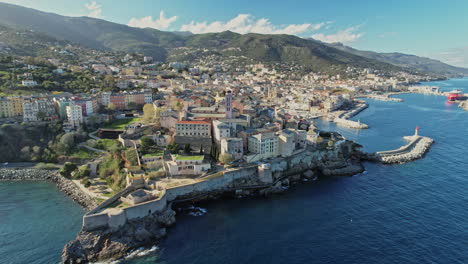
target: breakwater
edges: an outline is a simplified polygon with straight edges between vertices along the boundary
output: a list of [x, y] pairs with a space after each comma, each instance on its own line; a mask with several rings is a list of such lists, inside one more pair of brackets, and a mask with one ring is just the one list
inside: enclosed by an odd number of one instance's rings
[[418, 159], [422, 158], [426, 153], [434, 142], [434, 140], [430, 138], [414, 135], [416, 136], [408, 136], [403, 138], [409, 141], [409, 143], [399, 148], [394, 150], [384, 151], [379, 151], [372, 155], [374, 160], [387, 164], [404, 163], [412, 161]]
[[368, 105], [365, 101], [359, 100], [355, 100], [357, 104], [355, 106], [352, 110], [344, 112], [337, 117], [333, 119], [334, 120], [332, 121], [341, 126], [356, 129], [366, 129], [370, 127], [366, 124], [362, 123], [359, 121], [348, 120], [358, 114], [362, 111], [366, 109]]
[[50, 181], [56, 184], [57, 187], [60, 191], [68, 196], [79, 204], [86, 209], [91, 209], [97, 206], [97, 202], [93, 199], [81, 191], [79, 187], [70, 180], [63, 177], [59, 175], [57, 170], [49, 170], [25, 168], [26, 169], [8, 169], [4, 168], [0, 170], [0, 181]]

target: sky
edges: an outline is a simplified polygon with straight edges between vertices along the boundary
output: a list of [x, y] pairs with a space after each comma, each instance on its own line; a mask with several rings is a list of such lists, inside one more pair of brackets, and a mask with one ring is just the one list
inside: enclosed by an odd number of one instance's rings
[[195, 33], [218, 32], [228, 30], [241, 33], [253, 32], [271, 34], [290, 34], [302, 37], [310, 37], [326, 42], [340, 42], [358, 49], [382, 52], [400, 52], [433, 58], [457, 66], [468, 67], [468, 0], [393, 0], [389, 1], [369, 0], [243, 0], [65, 0], [0, 0], [0, 2], [11, 3], [68, 16], [88, 16], [136, 27], [150, 27], [167, 31], [190, 31]]

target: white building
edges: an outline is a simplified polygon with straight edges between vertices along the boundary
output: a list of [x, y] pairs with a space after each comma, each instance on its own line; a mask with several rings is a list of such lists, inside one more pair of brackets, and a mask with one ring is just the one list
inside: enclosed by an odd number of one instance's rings
[[167, 162], [166, 163], [169, 170], [170, 175], [174, 176], [177, 175], [198, 175], [203, 173], [209, 170], [211, 166], [209, 162], [204, 162], [204, 156], [200, 155], [201, 156], [190, 156], [172, 155], [172, 160]]
[[110, 103], [111, 92], [103, 92], [101, 95], [101, 104], [105, 106], [109, 105]]
[[67, 119], [69, 124], [74, 128], [78, 128], [83, 122], [82, 107], [78, 105], [69, 105], [71, 106], [66, 106]]
[[256, 156], [255, 160], [260, 160], [279, 156], [279, 138], [274, 133], [270, 132], [271, 133], [264, 133], [251, 136], [248, 139], [248, 149], [250, 153]]
[[23, 80], [22, 82], [22, 86], [36, 86], [37, 84], [37, 82], [32, 80]]
[[31, 100], [23, 102], [23, 119], [25, 122], [38, 121], [46, 121], [57, 120], [58, 118], [56, 111], [54, 102], [52, 100], [42, 99], [36, 100]]
[[213, 136], [216, 143], [219, 144], [221, 141], [221, 139], [231, 137], [231, 127], [227, 124], [217, 120], [214, 120], [213, 123]]

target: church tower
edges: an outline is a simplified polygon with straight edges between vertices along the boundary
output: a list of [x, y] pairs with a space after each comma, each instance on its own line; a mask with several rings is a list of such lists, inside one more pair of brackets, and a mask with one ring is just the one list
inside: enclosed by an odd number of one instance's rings
[[226, 93], [225, 100], [226, 115], [226, 119], [232, 119], [232, 93], [231, 91], [227, 91]]

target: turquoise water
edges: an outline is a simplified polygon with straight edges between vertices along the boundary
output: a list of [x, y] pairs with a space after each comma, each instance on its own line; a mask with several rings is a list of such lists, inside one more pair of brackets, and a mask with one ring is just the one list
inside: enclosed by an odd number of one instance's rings
[[80, 229], [81, 225], [81, 218], [84, 213], [83, 209], [69, 198], [59, 192], [54, 184], [47, 182], [0, 182], [0, 263], [16, 264], [17, 263], [42, 263], [47, 264], [60, 262], [61, 251], [64, 245], [73, 238]]
[[[402, 165], [383, 165], [366, 163], [366, 172], [352, 177], [322, 179], [293, 186], [286, 194], [267, 198], [253, 198], [206, 202], [196, 205], [207, 209], [207, 214], [196, 217], [179, 212], [176, 226], [170, 229], [168, 237], [152, 255], [122, 262], [134, 264], [155, 263], [163, 264], [277, 263], [468, 263], [468, 112], [446, 103], [444, 97], [408, 94], [400, 96], [405, 102], [386, 102], [369, 100], [370, 107], [356, 117], [370, 125], [370, 129], [361, 131], [343, 129], [325, 122], [318, 124], [324, 129], [335, 130], [360, 143], [369, 151], [384, 150], [400, 147], [404, 142], [401, 137], [413, 134], [416, 124], [421, 127], [420, 133], [434, 138], [436, 142], [424, 159]], [[74, 236], [79, 228], [83, 211], [69, 199], [58, 192], [50, 183], [0, 183], [0, 263], [52, 263], [59, 261], [62, 246]], [[448, 90], [460, 88], [468, 92], [468, 79], [432, 83]]]

